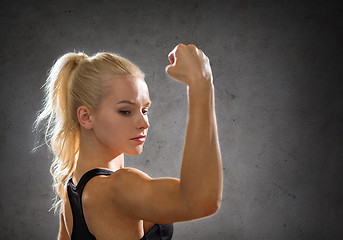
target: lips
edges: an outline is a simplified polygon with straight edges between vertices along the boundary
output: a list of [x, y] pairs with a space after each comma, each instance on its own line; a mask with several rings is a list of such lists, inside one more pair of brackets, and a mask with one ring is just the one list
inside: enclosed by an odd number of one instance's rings
[[138, 141], [140, 142], [144, 142], [146, 137], [145, 135], [141, 135], [134, 138], [129, 139], [131, 140]]

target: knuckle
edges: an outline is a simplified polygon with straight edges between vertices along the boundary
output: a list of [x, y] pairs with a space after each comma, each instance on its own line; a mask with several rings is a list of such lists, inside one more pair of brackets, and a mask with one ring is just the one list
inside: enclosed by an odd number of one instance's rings
[[193, 44], [188, 44], [188, 48], [194, 51], [198, 50], [197, 49], [197, 47]]
[[181, 43], [180, 43], [177, 45], [177, 49], [181, 49], [186, 47], [186, 45]]

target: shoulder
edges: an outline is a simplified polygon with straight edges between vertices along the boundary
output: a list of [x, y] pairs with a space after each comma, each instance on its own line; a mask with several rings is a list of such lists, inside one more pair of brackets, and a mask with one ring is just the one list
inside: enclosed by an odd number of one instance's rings
[[132, 181], [139, 179], [151, 179], [147, 174], [135, 168], [121, 168], [112, 174], [109, 179], [115, 183], [117, 182], [122, 183], [123, 180], [127, 181], [130, 180], [134, 180]]
[[113, 190], [119, 191], [126, 188], [131, 188], [137, 186], [138, 183], [143, 183], [147, 181], [150, 181], [151, 179], [147, 174], [137, 169], [133, 168], [121, 168], [112, 174], [108, 179], [110, 188]]
[[129, 191], [133, 191], [137, 188], [144, 182], [150, 181], [151, 179], [147, 174], [137, 169], [133, 168], [122, 168], [109, 175], [100, 175], [95, 177], [89, 181], [85, 187], [83, 194], [83, 200], [88, 200], [92, 199], [98, 201], [100, 196], [107, 199], [113, 197], [111, 196], [118, 198], [118, 194], [122, 194]]
[[133, 198], [139, 197], [139, 194], [145, 191], [147, 185], [152, 179], [145, 173], [137, 169], [133, 168], [123, 168], [118, 170], [108, 177], [107, 182], [108, 180], [107, 190], [109, 194], [113, 199], [114, 201], [118, 202], [118, 201], [122, 202], [127, 200]]

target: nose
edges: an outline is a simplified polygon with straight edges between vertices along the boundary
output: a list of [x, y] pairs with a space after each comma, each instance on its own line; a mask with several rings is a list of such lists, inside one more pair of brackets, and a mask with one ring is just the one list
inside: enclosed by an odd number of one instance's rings
[[139, 118], [137, 122], [137, 128], [140, 129], [144, 130], [145, 129], [149, 128], [150, 124], [149, 123], [148, 116], [141, 113], [140, 115], [139, 113]]

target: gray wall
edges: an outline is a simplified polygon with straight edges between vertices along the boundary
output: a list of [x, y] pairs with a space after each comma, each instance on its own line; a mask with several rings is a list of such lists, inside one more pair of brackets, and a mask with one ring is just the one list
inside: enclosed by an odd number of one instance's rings
[[169, 51], [178, 43], [194, 43], [209, 56], [213, 69], [216, 91], [216, 107], [223, 160], [224, 188], [222, 207], [215, 216], [200, 220], [175, 224], [175, 239], [342, 239], [343, 186], [342, 165], [343, 123], [342, 45], [342, 5], [327, 1], [230, 1], [106, 1], [37, 1], [33, 3], [13, 1], [1, 1], [0, 72], [1, 83], [0, 182], [0, 239], [54, 239], [58, 229], [58, 216], [49, 211], [53, 195], [49, 167], [52, 158], [45, 146], [32, 155], [35, 138], [31, 128], [43, 97], [41, 87], [44, 82], [49, 68], [58, 57], [68, 51], [79, 50], [91, 54], [101, 51], [117, 52], [138, 64], [146, 74], [152, 101], [150, 134], [143, 153], [137, 157], [127, 157], [126, 166], [136, 167], [155, 177], [167, 176], [178, 177], [186, 123], [186, 90], [184, 86], [169, 79], [164, 72]]

